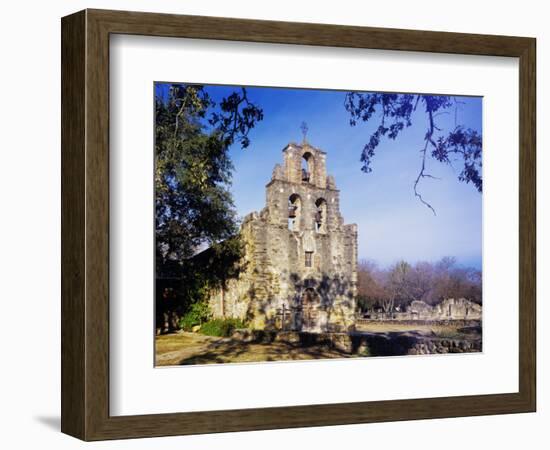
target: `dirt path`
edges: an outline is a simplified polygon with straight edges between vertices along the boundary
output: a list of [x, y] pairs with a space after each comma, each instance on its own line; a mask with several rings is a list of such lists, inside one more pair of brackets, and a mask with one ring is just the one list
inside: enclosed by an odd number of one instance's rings
[[384, 356], [414, 354], [481, 351], [481, 324], [474, 326], [465, 326], [462, 322], [441, 324], [437, 323], [402, 323], [397, 322], [369, 322], [361, 324], [359, 328], [359, 342], [356, 334], [354, 345], [351, 340], [348, 344], [357, 346], [357, 351], [348, 349], [349, 353], [345, 353], [346, 345], [342, 346], [342, 341], [337, 341], [336, 346], [318, 342], [309, 344], [278, 339], [265, 342], [265, 339], [247, 340], [207, 336], [196, 333], [180, 332], [156, 337], [156, 366], [224, 363], [299, 360], [358, 357], [365, 356]]
[[351, 355], [321, 346], [302, 347], [296, 344], [281, 342], [274, 342], [266, 344], [260, 343], [250, 343], [233, 340], [229, 338], [211, 337], [195, 333], [179, 332], [173, 334], [157, 336], [155, 341], [157, 366], [242, 362], [253, 362], [291, 360], [302, 360], [326, 358], [349, 358]]

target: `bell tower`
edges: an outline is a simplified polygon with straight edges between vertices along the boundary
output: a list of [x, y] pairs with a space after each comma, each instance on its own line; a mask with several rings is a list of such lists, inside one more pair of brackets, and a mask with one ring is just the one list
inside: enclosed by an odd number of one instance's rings
[[326, 169], [326, 153], [305, 142], [301, 145], [292, 142], [283, 149], [283, 166], [277, 164], [273, 171], [272, 179], [266, 187], [267, 206], [271, 223], [283, 226], [290, 231], [300, 233], [300, 238], [304, 238], [303, 232], [311, 232], [315, 234], [326, 234], [339, 228], [343, 223], [339, 208], [339, 192], [336, 188], [333, 176], [327, 176]]
[[306, 141], [301, 145], [290, 143], [283, 151], [284, 157], [284, 169], [287, 182], [299, 184], [306, 183], [310, 185], [321, 189], [325, 189], [327, 180], [326, 169], [326, 153], [321, 150], [311, 146]]
[[283, 148], [283, 162], [274, 166], [271, 179], [266, 186], [266, 206], [258, 213], [252, 213], [244, 218], [241, 232], [247, 243], [246, 258], [248, 262], [247, 269], [233, 290], [229, 290], [225, 298], [226, 304], [232, 298], [241, 317], [248, 317], [255, 327], [282, 329], [278, 313], [283, 310], [291, 310], [287, 326], [294, 330], [312, 332], [348, 330], [353, 327], [357, 279], [357, 226], [352, 224], [346, 226], [340, 211], [340, 194], [333, 177], [326, 174], [326, 152], [309, 144], [304, 138], [302, 144], [290, 143]]

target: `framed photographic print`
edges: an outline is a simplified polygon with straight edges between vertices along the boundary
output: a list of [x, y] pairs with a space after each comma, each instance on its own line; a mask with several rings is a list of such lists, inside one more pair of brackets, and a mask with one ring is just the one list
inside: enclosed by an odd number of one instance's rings
[[62, 431], [85, 440], [94, 440], [450, 417], [535, 411], [536, 406], [535, 259], [535, 38], [526, 38], [96, 10], [85, 10], [62, 19]]

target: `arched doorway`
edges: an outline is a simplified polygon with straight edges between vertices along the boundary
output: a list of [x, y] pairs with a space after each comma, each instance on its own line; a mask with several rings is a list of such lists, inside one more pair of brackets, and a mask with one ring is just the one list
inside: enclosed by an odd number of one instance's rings
[[309, 307], [314, 306], [320, 303], [320, 298], [318, 294], [315, 290], [315, 289], [310, 287], [305, 289], [302, 295], [302, 302], [301, 302], [303, 307]]
[[301, 330], [307, 332], [319, 333], [320, 332], [326, 331], [327, 317], [327, 311], [322, 307], [320, 296], [314, 288], [308, 287], [303, 292], [301, 298]]

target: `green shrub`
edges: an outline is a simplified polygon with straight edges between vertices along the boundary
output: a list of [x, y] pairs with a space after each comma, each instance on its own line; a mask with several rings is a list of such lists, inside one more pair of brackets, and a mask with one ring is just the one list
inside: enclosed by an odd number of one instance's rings
[[241, 328], [245, 328], [245, 323], [238, 319], [213, 319], [203, 324], [200, 330], [201, 333], [210, 336], [228, 337], [232, 335], [235, 330]]
[[202, 302], [198, 302], [191, 305], [188, 311], [180, 318], [179, 323], [179, 327], [185, 331], [192, 331], [192, 328], [197, 325], [201, 325], [208, 320], [210, 316], [210, 312], [209, 308], [207, 304]]

